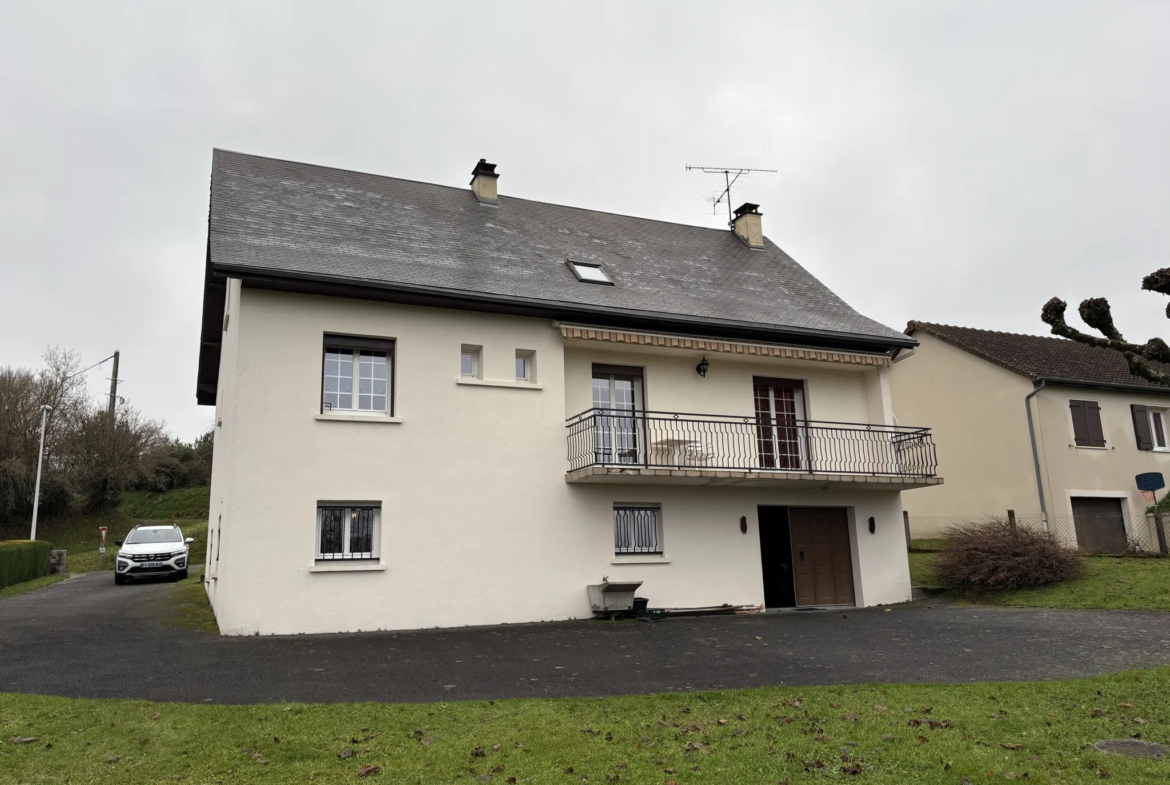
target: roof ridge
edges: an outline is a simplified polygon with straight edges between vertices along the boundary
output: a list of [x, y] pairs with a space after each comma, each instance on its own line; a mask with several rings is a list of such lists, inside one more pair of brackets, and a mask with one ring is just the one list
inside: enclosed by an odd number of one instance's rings
[[[908, 336], [920, 331], [945, 344], [1035, 382], [1045, 379], [1055, 383], [1092, 386], [1099, 385], [1159, 394], [1170, 394], [1170, 388], [1150, 382], [1131, 373], [1121, 353], [1113, 348], [1092, 345], [1056, 336], [1045, 336], [963, 327], [910, 320], [905, 331]], [[1170, 368], [1170, 364], [1155, 363], [1155, 367]]]
[[908, 334], [915, 329], [923, 329], [929, 332], [929, 328], [941, 328], [985, 333], [1015, 337], [1043, 339], [1067, 343], [1078, 343], [1060, 336], [1050, 335], [1038, 335], [963, 326], [915, 320], [910, 320], [904, 333]]
[[[289, 159], [243, 152], [219, 147], [212, 147], [213, 153], [220, 152], [317, 169], [322, 169], [427, 186], [461, 192], [471, 193], [470, 189], [426, 181], [392, 176], [362, 170], [297, 161]], [[713, 232], [730, 233], [729, 229], [705, 226], [589, 208], [500, 194], [498, 199], [540, 205], [546, 205], [559, 208], [641, 221]], [[765, 242], [769, 242], [783, 252], [776, 243], [765, 236]]]

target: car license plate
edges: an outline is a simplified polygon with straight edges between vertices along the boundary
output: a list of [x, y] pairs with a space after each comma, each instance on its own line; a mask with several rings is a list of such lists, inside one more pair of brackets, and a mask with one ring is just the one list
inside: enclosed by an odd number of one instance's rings
[[161, 562], [144, 562], [139, 564], [140, 567], [149, 568], [153, 568], [162, 566], [164, 564]]

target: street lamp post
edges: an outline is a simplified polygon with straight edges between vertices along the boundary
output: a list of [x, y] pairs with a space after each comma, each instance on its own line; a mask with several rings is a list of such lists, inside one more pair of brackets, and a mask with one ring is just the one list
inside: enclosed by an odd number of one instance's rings
[[53, 410], [49, 405], [42, 405], [42, 419], [36, 481], [34, 496], [30, 540], [36, 540], [37, 519], [39, 503], [39, 496], [43, 457], [45, 432], [46, 426], [47, 414]]

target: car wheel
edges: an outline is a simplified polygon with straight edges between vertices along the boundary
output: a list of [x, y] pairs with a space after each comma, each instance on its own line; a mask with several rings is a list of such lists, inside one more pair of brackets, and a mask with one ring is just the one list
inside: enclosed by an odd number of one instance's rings
[[188, 569], [183, 569], [176, 573], [177, 577], [176, 580], [179, 581], [185, 580], [188, 576]]
[[118, 573], [115, 573], [114, 577], [114, 581], [116, 585], [124, 585], [126, 582], [126, 576]]

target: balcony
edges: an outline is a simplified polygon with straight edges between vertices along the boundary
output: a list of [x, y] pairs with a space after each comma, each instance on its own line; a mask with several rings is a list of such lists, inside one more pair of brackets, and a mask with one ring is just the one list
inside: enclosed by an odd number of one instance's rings
[[936, 451], [929, 428], [716, 415], [609, 409], [591, 409], [567, 420], [568, 483], [649, 483], [775, 486], [797, 488], [839, 486], [857, 489], [899, 490], [938, 484]]

